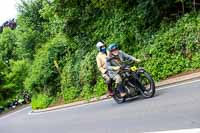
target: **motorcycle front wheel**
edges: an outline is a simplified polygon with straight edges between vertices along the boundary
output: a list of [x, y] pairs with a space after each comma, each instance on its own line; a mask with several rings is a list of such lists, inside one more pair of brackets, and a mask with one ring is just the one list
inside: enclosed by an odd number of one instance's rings
[[155, 84], [153, 79], [148, 72], [144, 71], [142, 72], [140, 72], [139, 75], [139, 81], [142, 86], [141, 90], [142, 89], [141, 93], [144, 98], [150, 98], [154, 96], [155, 94]]

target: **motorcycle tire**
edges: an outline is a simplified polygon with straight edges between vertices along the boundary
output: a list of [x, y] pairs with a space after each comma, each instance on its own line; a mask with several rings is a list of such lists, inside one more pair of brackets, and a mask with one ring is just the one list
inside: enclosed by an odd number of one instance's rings
[[124, 103], [126, 99], [126, 97], [121, 97], [120, 94], [119, 90], [115, 89], [114, 93], [113, 98], [118, 104]]
[[[144, 72], [138, 74], [140, 75], [139, 80], [140, 82], [144, 88], [142, 88], [140, 92], [141, 92], [141, 95], [145, 98], [152, 98], [155, 94], [155, 84], [153, 79], [149, 73], [145, 71], [142, 71]], [[146, 80], [146, 83], [143, 83], [143, 80]], [[148, 90], [147, 87], [144, 86], [148, 86], [147, 85], [149, 86]]]

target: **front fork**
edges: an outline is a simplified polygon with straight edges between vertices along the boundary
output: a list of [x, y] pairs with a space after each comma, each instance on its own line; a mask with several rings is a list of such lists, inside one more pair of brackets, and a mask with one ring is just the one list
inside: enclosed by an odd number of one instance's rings
[[131, 79], [136, 87], [139, 91], [143, 91], [144, 92], [145, 91], [145, 87], [141, 84], [140, 78], [140, 74], [145, 72], [146, 71], [142, 68], [138, 68], [135, 72], [132, 72], [133, 77], [132, 75], [133, 78]]

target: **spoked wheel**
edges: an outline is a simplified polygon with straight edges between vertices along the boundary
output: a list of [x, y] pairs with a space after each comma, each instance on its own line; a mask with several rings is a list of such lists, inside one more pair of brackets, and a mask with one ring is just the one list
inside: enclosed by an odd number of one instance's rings
[[121, 97], [120, 94], [119, 90], [115, 89], [114, 93], [113, 98], [118, 104], [122, 104], [121, 103], [125, 102], [126, 97], [125, 99], [125, 97]]
[[142, 90], [141, 92], [142, 96], [146, 98], [150, 98], [154, 96], [155, 94], [155, 85], [154, 81], [150, 75], [150, 74], [145, 71], [144, 71], [140, 73], [139, 74], [139, 82], [140, 82], [142, 86]]

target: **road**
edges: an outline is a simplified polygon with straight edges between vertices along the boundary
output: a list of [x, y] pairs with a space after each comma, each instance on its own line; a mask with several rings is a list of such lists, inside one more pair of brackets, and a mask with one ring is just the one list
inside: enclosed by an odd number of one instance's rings
[[200, 128], [200, 81], [194, 81], [194, 82], [158, 90], [155, 97], [150, 99], [143, 99], [141, 98], [129, 101], [123, 104], [118, 105], [111, 99], [99, 102], [86, 105], [63, 109], [50, 112], [35, 114], [30, 113], [31, 109], [30, 107], [12, 114], [0, 118], [0, 133], [135, 133], [152, 132], [172, 130], [189, 129]]

